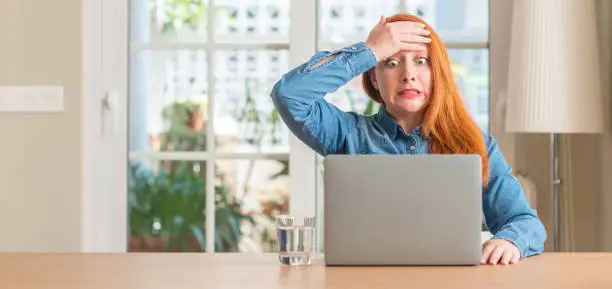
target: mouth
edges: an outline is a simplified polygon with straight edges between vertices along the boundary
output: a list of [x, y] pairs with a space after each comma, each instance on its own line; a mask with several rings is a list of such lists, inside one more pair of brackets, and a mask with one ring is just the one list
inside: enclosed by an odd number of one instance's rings
[[404, 89], [398, 92], [398, 95], [399, 97], [411, 99], [420, 97], [422, 94], [423, 93], [419, 90], [415, 88], [407, 88], [409, 89]]

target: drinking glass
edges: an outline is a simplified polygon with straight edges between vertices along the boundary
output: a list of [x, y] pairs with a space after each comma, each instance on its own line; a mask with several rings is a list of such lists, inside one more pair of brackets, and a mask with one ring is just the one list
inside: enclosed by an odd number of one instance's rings
[[295, 221], [295, 217], [290, 215], [281, 215], [276, 218], [276, 223], [279, 257], [280, 263], [284, 265], [297, 266], [311, 265], [314, 251], [315, 217], [305, 217], [302, 224], [297, 224]]

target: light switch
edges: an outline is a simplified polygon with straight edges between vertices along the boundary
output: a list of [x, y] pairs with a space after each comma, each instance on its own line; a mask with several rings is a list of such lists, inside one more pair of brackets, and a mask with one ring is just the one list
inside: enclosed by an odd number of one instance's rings
[[64, 90], [62, 86], [0, 86], [0, 112], [60, 112], [64, 110]]

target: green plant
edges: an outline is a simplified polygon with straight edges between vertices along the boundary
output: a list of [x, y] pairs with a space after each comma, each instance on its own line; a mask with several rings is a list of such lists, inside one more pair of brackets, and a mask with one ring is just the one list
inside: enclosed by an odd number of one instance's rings
[[[147, 238], [159, 238], [159, 245], [151, 250], [172, 251], [204, 251], [206, 247], [205, 237], [206, 223], [206, 181], [197, 173], [197, 163], [177, 163], [173, 175], [163, 169], [154, 174], [149, 168], [140, 164], [135, 164], [130, 167], [130, 190], [128, 202], [129, 206], [130, 226], [131, 236], [136, 237], [140, 243], [138, 247], [147, 249]], [[240, 212], [240, 204], [228, 196], [227, 188], [221, 186], [215, 186], [216, 199], [215, 206], [215, 251], [238, 251], [238, 246], [241, 236], [240, 225], [242, 221], [252, 222], [252, 218]]]
[[[204, 161], [164, 161], [159, 162], [158, 168], [142, 162], [131, 164], [129, 179], [129, 219], [132, 249], [138, 251], [204, 251], [206, 244], [205, 238], [206, 224], [206, 166]], [[165, 131], [160, 134], [160, 150], [180, 150], [199, 151], [204, 150], [206, 137], [204, 131], [205, 119], [201, 104], [192, 101], [171, 103], [164, 108], [162, 115], [167, 126]], [[254, 222], [251, 216], [242, 213], [240, 203], [230, 196], [222, 174], [217, 174], [221, 185], [215, 185], [215, 251], [237, 251], [242, 234], [240, 227], [243, 222]]]

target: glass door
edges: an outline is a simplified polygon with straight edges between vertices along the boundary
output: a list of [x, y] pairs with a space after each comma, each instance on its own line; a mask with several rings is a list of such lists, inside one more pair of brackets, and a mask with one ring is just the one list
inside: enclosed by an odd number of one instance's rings
[[291, 194], [291, 179], [289, 173], [289, 134], [273, 106], [269, 94], [273, 84], [289, 67], [289, 0], [131, 0], [130, 14], [129, 109], [129, 174], [128, 183], [129, 251], [218, 252], [263, 252], [276, 250], [274, 216], [287, 212]]

